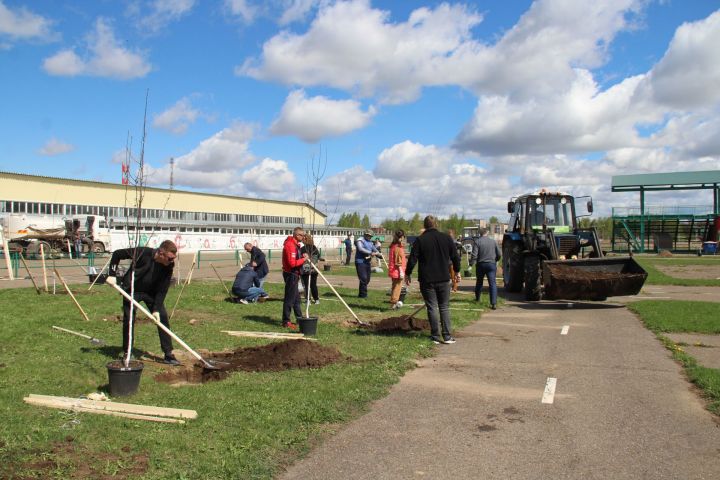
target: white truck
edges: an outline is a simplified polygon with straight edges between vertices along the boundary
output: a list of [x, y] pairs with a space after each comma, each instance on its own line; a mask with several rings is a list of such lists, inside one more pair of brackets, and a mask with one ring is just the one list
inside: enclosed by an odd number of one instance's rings
[[103, 253], [112, 250], [109, 229], [105, 220], [92, 216], [69, 218], [47, 215], [37, 215], [17, 213], [11, 213], [0, 218], [4, 238], [8, 241], [10, 250], [21, 251], [26, 254], [40, 254], [40, 244], [48, 255], [53, 251], [67, 252], [69, 247], [73, 248], [74, 231], [78, 231], [82, 244], [82, 252], [86, 253], [91, 250], [96, 253]]

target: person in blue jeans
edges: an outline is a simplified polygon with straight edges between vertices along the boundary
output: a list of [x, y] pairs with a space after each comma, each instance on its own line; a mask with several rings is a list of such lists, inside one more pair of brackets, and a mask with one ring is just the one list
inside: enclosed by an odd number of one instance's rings
[[453, 344], [457, 341], [452, 335], [452, 330], [449, 306], [449, 301], [451, 288], [449, 267], [450, 263], [456, 272], [455, 279], [460, 282], [460, 258], [454, 241], [448, 234], [437, 231], [437, 219], [430, 215], [423, 220], [424, 231], [415, 241], [412, 246], [405, 273], [405, 283], [410, 286], [412, 273], [418, 264], [418, 278], [421, 293], [425, 302], [431, 329], [431, 341], [436, 344]]
[[352, 243], [351, 236], [352, 235], [348, 234], [346, 239], [345, 239], [343, 243], [344, 243], [346, 252], [346, 256], [345, 265], [349, 265], [350, 263], [352, 251]]
[[257, 273], [251, 264], [246, 264], [237, 274], [232, 289], [232, 294], [236, 296], [240, 301], [240, 303], [246, 303], [264, 302], [268, 297], [267, 292], [262, 289], [260, 285], [260, 280]]
[[356, 271], [359, 281], [359, 289], [358, 298], [366, 298], [368, 294], [367, 289], [371, 276], [371, 259], [376, 256], [380, 255], [377, 249], [371, 239], [373, 232], [370, 230], [364, 232], [364, 236], [356, 241], [356, 252], [355, 261]]
[[475, 302], [481, 301], [480, 300], [484, 277], [487, 275], [491, 309], [495, 310], [497, 302], [497, 288], [496, 281], [497, 263], [501, 257], [501, 251], [496, 241], [487, 236], [489, 231], [485, 228], [480, 228], [478, 232], [479, 236], [474, 239], [470, 262], [470, 264], [476, 264]]

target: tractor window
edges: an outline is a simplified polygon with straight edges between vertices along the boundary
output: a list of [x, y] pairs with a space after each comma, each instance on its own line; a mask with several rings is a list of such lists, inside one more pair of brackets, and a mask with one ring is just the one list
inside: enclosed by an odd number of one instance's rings
[[572, 215], [571, 202], [563, 202], [560, 197], [546, 197], [545, 206], [545, 217], [546, 223], [549, 227], [568, 226], [572, 226]]

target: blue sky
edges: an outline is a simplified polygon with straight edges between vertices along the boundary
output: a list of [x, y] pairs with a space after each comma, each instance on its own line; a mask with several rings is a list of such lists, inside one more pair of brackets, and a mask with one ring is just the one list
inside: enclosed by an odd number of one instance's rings
[[[359, 211], [377, 221], [416, 213], [476, 217], [503, 216], [509, 197], [545, 187], [594, 196], [597, 214], [608, 215], [611, 207], [637, 203], [636, 195], [609, 193], [612, 174], [719, 169], [720, 159], [720, 2], [705, 0], [566, 0], [494, 2], [392, 2], [305, 0], [174, 0], [0, 1], [0, 171], [118, 182], [129, 136], [134, 157], [139, 155], [145, 97], [149, 94], [145, 154], [148, 182], [159, 187], [169, 185], [169, 158], [174, 157], [175, 188], [298, 201], [311, 200], [313, 163], [327, 162], [318, 182], [318, 207], [336, 220], [341, 212]], [[653, 196], [646, 201], [656, 204], [712, 204], [709, 191]]]

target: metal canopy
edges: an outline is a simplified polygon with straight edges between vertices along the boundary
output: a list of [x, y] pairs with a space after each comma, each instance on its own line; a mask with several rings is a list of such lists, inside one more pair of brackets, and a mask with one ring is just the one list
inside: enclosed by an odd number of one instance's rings
[[712, 170], [710, 171], [676, 172], [648, 174], [622, 175], [612, 176], [611, 192], [629, 192], [636, 191], [640, 192], [640, 252], [645, 252], [645, 193], [651, 191], [691, 190], [702, 189], [713, 190], [713, 215], [720, 216], [720, 170]]
[[720, 183], [720, 170], [713, 170], [709, 171], [677, 172], [649, 174], [619, 175], [612, 177], [612, 192], [647, 191], [683, 190], [702, 189], [716, 189]]

